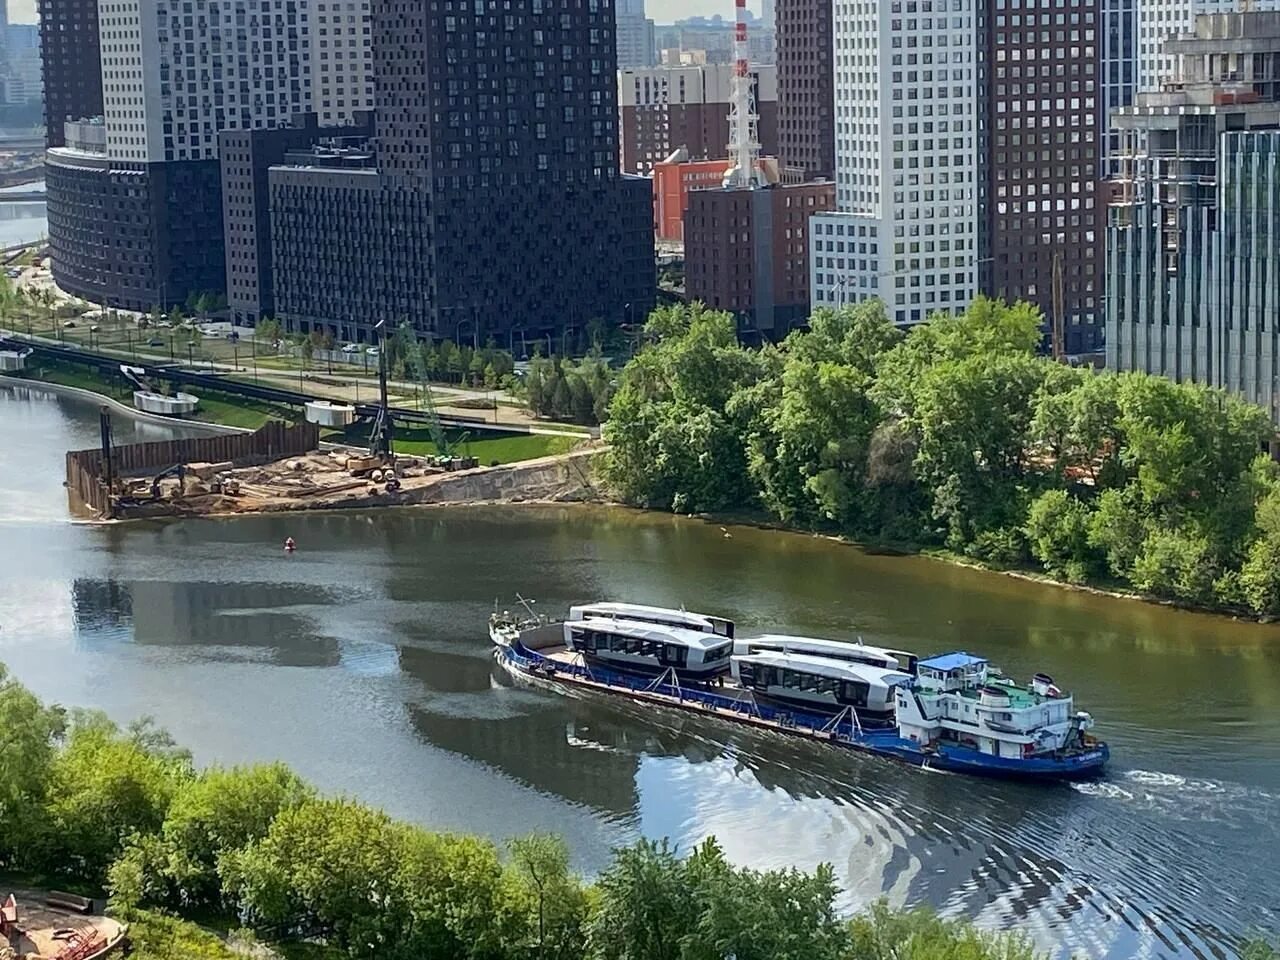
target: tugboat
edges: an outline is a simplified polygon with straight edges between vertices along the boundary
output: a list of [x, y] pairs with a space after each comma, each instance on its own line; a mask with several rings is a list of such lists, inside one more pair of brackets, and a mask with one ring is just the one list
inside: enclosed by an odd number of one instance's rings
[[513, 676], [555, 689], [576, 689], [620, 696], [646, 704], [681, 709], [781, 733], [806, 737], [924, 767], [977, 775], [1047, 781], [1089, 778], [1100, 774], [1109, 758], [1109, 747], [1092, 736], [1093, 719], [1041, 673], [1025, 688], [1009, 680], [982, 658], [961, 651], [922, 659], [903, 652], [816, 638], [773, 636], [736, 641], [732, 620], [675, 609], [618, 603], [587, 604], [573, 607], [563, 623], [534, 615], [529, 601], [521, 600], [525, 616], [494, 612], [489, 623], [498, 663]]
[[914, 682], [897, 687], [897, 721], [901, 737], [946, 759], [949, 768], [1012, 773], [1059, 770], [1065, 762], [1083, 763], [1089, 757], [1105, 762], [1107, 748], [1087, 732], [1095, 725], [1090, 713], [1073, 710], [1073, 698], [1059, 690], [1048, 675], [1037, 674], [1029, 685], [1022, 688], [990, 667], [986, 659], [960, 651], [919, 661]]

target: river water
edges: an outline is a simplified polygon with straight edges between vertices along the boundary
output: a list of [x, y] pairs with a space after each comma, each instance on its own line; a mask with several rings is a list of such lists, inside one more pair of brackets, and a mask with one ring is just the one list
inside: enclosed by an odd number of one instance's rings
[[[1280, 931], [1280, 629], [1045, 587], [919, 559], [879, 557], [817, 539], [604, 508], [482, 508], [285, 516], [107, 526], [67, 523], [61, 481], [63, 451], [97, 442], [93, 407], [0, 386], [0, 660], [45, 698], [104, 709], [121, 720], [151, 713], [205, 762], [282, 759], [328, 790], [346, 792], [426, 825], [502, 837], [542, 828], [566, 835], [584, 872], [600, 868], [611, 847], [646, 835], [688, 845], [714, 834], [735, 861], [761, 868], [833, 862], [851, 909], [885, 895], [895, 904], [927, 904], [991, 927], [1019, 927], [1060, 957], [1226, 957], [1253, 931]], [[492, 666], [485, 632], [486, 615], [518, 589], [554, 615], [576, 600], [607, 597], [686, 606], [735, 617], [742, 632], [773, 630], [852, 638], [928, 653], [963, 647], [989, 656], [1016, 677], [1046, 671], [1093, 713], [1113, 749], [1114, 767], [1101, 783], [1038, 788], [937, 774], [690, 717], [510, 687]], [[117, 439], [159, 430], [116, 420]], [[300, 550], [286, 558], [278, 545], [291, 534]]]

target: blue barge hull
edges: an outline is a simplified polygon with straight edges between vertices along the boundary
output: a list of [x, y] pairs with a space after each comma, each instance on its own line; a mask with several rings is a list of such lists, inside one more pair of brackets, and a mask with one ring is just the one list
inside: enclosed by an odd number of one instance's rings
[[996, 757], [958, 746], [942, 745], [930, 750], [889, 730], [864, 731], [849, 720], [774, 708], [700, 688], [689, 688], [593, 667], [553, 660], [518, 643], [496, 645], [495, 655], [506, 670], [531, 680], [625, 696], [633, 700], [697, 712], [746, 725], [825, 742], [930, 769], [988, 777], [1029, 781], [1065, 781], [1099, 777], [1110, 756], [1105, 742], [1081, 753], [1013, 759]]

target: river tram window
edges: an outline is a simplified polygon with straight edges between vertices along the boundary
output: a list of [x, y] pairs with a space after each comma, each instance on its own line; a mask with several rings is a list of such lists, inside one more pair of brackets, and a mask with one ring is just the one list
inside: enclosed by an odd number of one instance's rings
[[679, 645], [631, 637], [621, 636], [593, 630], [572, 630], [572, 636], [575, 649], [589, 653], [600, 652], [613, 652], [660, 659], [663, 664], [682, 666], [687, 664], [687, 649]]
[[755, 668], [752, 686], [761, 690], [771, 686], [833, 696], [842, 703], [858, 706], [866, 706], [869, 688], [868, 684], [856, 681], [841, 681], [834, 678], [767, 665]]

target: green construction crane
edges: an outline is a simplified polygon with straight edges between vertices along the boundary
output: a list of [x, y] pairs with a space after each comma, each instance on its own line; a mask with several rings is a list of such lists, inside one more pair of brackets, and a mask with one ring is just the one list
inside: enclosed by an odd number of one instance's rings
[[400, 330], [407, 335], [405, 339], [408, 341], [407, 354], [408, 365], [419, 384], [423, 399], [423, 409], [428, 417], [428, 429], [439, 457], [446, 460], [451, 459], [456, 455], [456, 451], [468, 438], [470, 434], [464, 434], [454, 442], [450, 442], [436, 410], [420, 342], [413, 334], [408, 322], [403, 322]]

